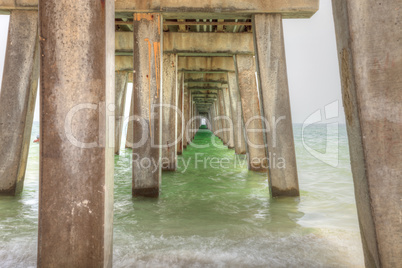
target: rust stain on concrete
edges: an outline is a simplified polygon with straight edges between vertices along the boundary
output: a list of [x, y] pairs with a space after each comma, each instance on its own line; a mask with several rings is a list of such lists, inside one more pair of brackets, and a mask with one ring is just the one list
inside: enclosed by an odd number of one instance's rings
[[155, 69], [156, 80], [157, 94], [157, 98], [159, 98], [160, 84], [160, 47], [160, 42], [154, 42], [153, 45], [154, 51]]
[[143, 20], [152, 21], [154, 19], [154, 15], [151, 13], [134, 13], [134, 21], [139, 21]]
[[[149, 71], [147, 76], [146, 76], [148, 81], [149, 95], [148, 101], [149, 107], [149, 120], [151, 120], [151, 43], [148, 38], [147, 38], [143, 40], [145, 40], [145, 42], [148, 42], [148, 63]], [[151, 122], [149, 125], [150, 137], [152, 137], [152, 135]]]

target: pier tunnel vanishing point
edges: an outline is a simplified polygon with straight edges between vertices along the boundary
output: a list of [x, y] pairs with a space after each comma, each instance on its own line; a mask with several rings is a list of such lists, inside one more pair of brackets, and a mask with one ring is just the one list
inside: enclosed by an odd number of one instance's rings
[[[64, 0], [0, 0], [0, 14], [10, 14], [10, 21], [4, 71], [0, 97], [0, 195], [17, 196], [23, 191], [38, 83], [40, 92], [39, 214], [37, 266], [42, 267], [112, 267], [114, 155], [118, 155], [123, 137], [126, 148], [132, 149], [132, 197], [159, 198], [163, 172], [177, 172], [179, 156], [191, 147], [197, 131], [210, 131], [230, 150], [237, 155], [245, 155], [248, 169], [265, 175], [272, 198], [300, 196], [288, 83], [282, 21], [286, 19], [310, 19], [319, 9], [319, 0], [178, 1], [174, 0], [143, 1], [137, 0], [68, 1]], [[366, 267], [402, 267], [402, 170], [401, 165], [402, 137], [402, 48], [401, 5], [395, 0], [386, 2], [334, 0], [332, 2], [351, 165], [364, 259]], [[128, 83], [133, 83], [128, 132], [123, 135], [124, 110]]]

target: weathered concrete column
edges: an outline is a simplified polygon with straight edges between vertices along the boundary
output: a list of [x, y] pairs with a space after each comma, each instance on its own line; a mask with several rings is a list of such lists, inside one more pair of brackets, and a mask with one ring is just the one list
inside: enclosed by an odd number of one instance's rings
[[39, 1], [39, 11], [41, 52], [40, 77], [41, 86], [40, 175], [39, 208], [38, 267], [112, 267], [113, 200], [114, 148], [113, 144], [114, 124], [114, 113], [112, 107], [115, 100], [114, 89], [115, 83], [114, 52], [114, 1], [55, 0]]
[[228, 148], [230, 149], [234, 149], [234, 128], [232, 115], [231, 110], [231, 106], [229, 94], [229, 86], [227, 85], [222, 88], [222, 91], [224, 99], [225, 115], [227, 116], [228, 120], [226, 120], [226, 126], [228, 129], [227, 135], [228, 141]]
[[244, 125], [246, 134], [245, 136], [247, 144], [248, 159], [249, 169], [255, 171], [262, 172], [266, 172], [268, 166], [265, 147], [260, 109], [255, 72], [256, 68], [253, 56], [249, 55], [236, 55], [235, 60], [239, 90], [241, 99]]
[[189, 106], [190, 93], [187, 85], [185, 85], [183, 90], [184, 90], [183, 114], [184, 118], [183, 127], [183, 139], [182, 137], [183, 143], [183, 148], [186, 149], [188, 144], [188, 129], [189, 111], [190, 107]]
[[194, 129], [193, 134], [193, 139], [194, 139], [197, 132], [198, 131], [197, 126], [197, 118], [195, 118], [199, 115], [198, 114], [197, 108], [195, 103], [194, 101], [193, 117], [194, 115], [193, 126]]
[[211, 115], [211, 123], [212, 121], [214, 131], [214, 135], [218, 137], [219, 139], [218, 133], [219, 127], [218, 122], [215, 118], [217, 117], [217, 113], [216, 106], [217, 106], [216, 101], [212, 104]]
[[162, 171], [172, 171], [176, 170], [177, 152], [177, 145], [176, 141], [177, 137], [177, 112], [176, 110], [178, 101], [177, 86], [177, 54], [163, 54], [163, 72], [162, 77], [163, 81], [162, 106], [162, 167]]
[[[197, 118], [196, 121], [196, 129], [198, 133], [199, 127], [199, 123], [200, 119], [199, 116], [200, 116], [197, 106], [196, 108], [196, 113], [195, 113]], [[196, 133], [193, 134], [196, 135]]]
[[210, 127], [209, 128], [212, 133], [215, 133], [215, 125], [213, 119], [213, 110], [214, 105], [212, 104], [210, 108], [209, 107], [208, 119], [210, 123]]
[[115, 79], [115, 154], [118, 155], [120, 154], [120, 147], [122, 134], [124, 123], [124, 115], [126, 95], [128, 80], [128, 72], [116, 72]]
[[402, 246], [402, 226], [401, 222], [402, 194], [402, 166], [401, 162], [402, 134], [402, 48], [401, 5], [400, 1], [388, 1], [383, 3], [368, 1], [354, 1], [332, 0], [342, 86], [343, 104], [345, 112], [349, 143], [350, 157], [355, 189], [355, 194], [366, 267], [397, 267], [401, 266]]
[[211, 126], [210, 130], [213, 132], [214, 136], [216, 131], [216, 127], [215, 123], [216, 123], [214, 120], [215, 115], [215, 111], [214, 104], [212, 104], [209, 110], [209, 121]]
[[216, 117], [219, 117], [219, 104], [218, 100], [216, 100], [213, 105], [214, 111], [214, 116], [213, 121], [215, 122], [216, 128], [215, 132], [214, 134], [220, 139], [222, 139], [221, 136], [222, 133], [220, 131], [221, 128], [219, 119]]
[[191, 123], [191, 142], [194, 139], [196, 131], [196, 123], [195, 119], [196, 115], [196, 108], [195, 103], [196, 102], [192, 101], [192, 106]]
[[196, 107], [194, 102], [193, 111], [193, 118], [194, 116], [193, 125], [193, 140], [194, 138], [196, 133], [197, 125], [197, 119], [194, 117], [198, 116], [196, 114]]
[[222, 122], [220, 118], [219, 119], [220, 115], [219, 104], [219, 100], [216, 100], [214, 103], [214, 119], [213, 119], [215, 123], [216, 127], [215, 135], [221, 140], [223, 141], [222, 134], [223, 136], [222, 129]]
[[132, 90], [132, 95], [130, 103], [130, 107], [129, 118], [128, 122], [126, 139], [125, 148], [132, 148], [133, 144], [133, 131], [134, 109], [134, 93]]
[[228, 124], [226, 116], [226, 112], [224, 99], [223, 90], [219, 90], [218, 92], [218, 96], [219, 112], [220, 120], [222, 128], [222, 139], [225, 146], [228, 146], [229, 139], [228, 130]]
[[268, 125], [265, 126], [267, 131], [266, 140], [267, 148], [271, 159], [275, 159], [277, 161], [271, 161], [269, 168], [269, 179], [272, 197], [283, 196], [299, 196], [299, 190], [297, 169], [290, 104], [286, 65], [285, 51], [283, 34], [282, 19], [282, 15], [278, 14], [256, 14], [253, 21], [254, 26], [256, 58], [258, 78], [259, 82], [260, 96], [262, 100], [262, 114], [265, 118]]
[[236, 74], [229, 72], [228, 75], [230, 106], [232, 113], [232, 119], [234, 127], [233, 131], [234, 137], [234, 145], [236, 154], [246, 154], [246, 146], [244, 136], [244, 128], [242, 120], [241, 105], [240, 97], [237, 82]]
[[188, 115], [187, 130], [188, 140], [188, 144], [190, 144], [192, 139], [191, 134], [192, 134], [191, 130], [192, 126], [191, 120], [192, 116], [192, 109], [193, 109], [191, 92], [190, 90], [189, 95], [189, 106]]
[[188, 144], [190, 144], [192, 140], [192, 123], [193, 109], [192, 93], [190, 90], [189, 95], [189, 103], [188, 120]]
[[207, 120], [208, 120], [210, 124], [209, 127], [207, 123], [207, 125], [209, 130], [214, 133], [214, 126], [212, 120], [212, 112], [213, 106], [212, 104], [210, 108], [209, 108]]
[[185, 137], [187, 141], [187, 145], [189, 145], [191, 142], [191, 127], [192, 109], [192, 95], [191, 90], [188, 90], [188, 103], [187, 116], [186, 129], [186, 133]]
[[200, 116], [198, 109], [196, 109], [196, 117], [197, 115], [196, 125], [197, 133], [200, 127], [200, 120], [199, 116]]
[[162, 129], [162, 115], [160, 107], [156, 108], [155, 106], [160, 105], [163, 94], [161, 86], [161, 77], [162, 73], [161, 58], [162, 54], [161, 47], [161, 15], [157, 13], [134, 13], [134, 82], [133, 86], [134, 104], [134, 115], [136, 118], [133, 125], [133, 136], [134, 140], [133, 157], [133, 179], [132, 192], [133, 196], [158, 197], [161, 177], [161, 170], [160, 161], [161, 157]]
[[38, 83], [39, 67], [38, 28], [38, 17], [37, 12], [31, 11], [14, 11], [11, 12], [2, 86], [0, 94], [0, 195], [16, 195], [22, 193], [29, 148]]
[[194, 124], [195, 108], [195, 104], [193, 100], [193, 94], [191, 94], [191, 97], [190, 101], [191, 105], [190, 118], [190, 141], [191, 143], [194, 137], [194, 130], [195, 126]]
[[178, 88], [177, 92], [178, 96], [178, 106], [177, 104], [178, 109], [178, 113], [176, 114], [177, 118], [177, 134], [176, 138], [178, 142], [177, 147], [177, 155], [182, 155], [183, 149], [183, 132], [184, 126], [183, 128], [184, 120], [184, 113], [183, 109], [184, 105], [184, 74], [182, 73], [178, 73], [177, 80], [178, 78]]

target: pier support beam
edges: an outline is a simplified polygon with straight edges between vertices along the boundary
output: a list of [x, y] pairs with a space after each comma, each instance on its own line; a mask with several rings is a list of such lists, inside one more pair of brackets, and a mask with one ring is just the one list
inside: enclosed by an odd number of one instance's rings
[[223, 133], [222, 128], [223, 130], [222, 122], [220, 118], [220, 107], [219, 100], [216, 100], [213, 105], [214, 111], [214, 115], [213, 122], [214, 120], [216, 127], [215, 134], [222, 142], [223, 140]]
[[238, 85], [241, 98], [243, 117], [245, 127], [247, 147], [249, 169], [255, 171], [262, 172], [266, 172], [268, 166], [265, 147], [260, 109], [255, 72], [256, 70], [254, 59], [252, 55], [235, 55], [235, 62], [237, 70]]
[[39, 208], [38, 267], [112, 267], [113, 207], [113, 195], [114, 151], [113, 147], [114, 121], [114, 113], [111, 107], [115, 100], [114, 89], [115, 84], [114, 51], [114, 0], [94, 1], [47, 0], [39, 2], [39, 10], [41, 53], [40, 75], [41, 89], [40, 177]]
[[161, 78], [162, 72], [161, 59], [162, 55], [161, 46], [161, 31], [162, 27], [161, 23], [162, 19], [160, 13], [134, 13], [134, 82], [133, 86], [134, 104], [134, 115], [136, 118], [133, 125], [133, 138], [134, 142], [133, 155], [133, 179], [132, 192], [133, 196], [158, 197], [161, 177], [161, 168], [160, 163], [161, 155], [162, 133], [162, 117], [161, 108], [153, 107], [161, 104], [163, 94], [161, 86]]
[[246, 154], [246, 146], [244, 136], [244, 127], [242, 119], [241, 110], [241, 104], [239, 92], [236, 75], [235, 73], [228, 72], [228, 84], [229, 88], [230, 106], [232, 114], [234, 140], [235, 154]]
[[212, 131], [215, 136], [216, 134], [217, 128], [216, 124], [216, 120], [213, 119], [216, 117], [215, 104], [216, 103], [213, 103], [210, 108], [209, 115], [209, 119], [211, 126], [211, 131]]
[[389, 1], [385, 3], [368, 1], [354, 1], [332, 0], [342, 86], [343, 103], [348, 134], [351, 163], [355, 189], [355, 194], [366, 267], [396, 267], [401, 265], [402, 247], [402, 226], [401, 222], [402, 192], [401, 138], [402, 134], [402, 93], [402, 55], [401, 51], [402, 43], [401, 13], [399, 1]]
[[218, 114], [218, 101], [215, 101], [212, 105], [212, 120], [214, 123], [214, 135], [221, 139], [220, 134], [220, 126], [218, 118], [217, 120]]
[[192, 139], [191, 138], [191, 134], [192, 134], [191, 130], [192, 124], [191, 126], [192, 110], [192, 95], [191, 90], [188, 90], [188, 103], [187, 116], [186, 129], [186, 133], [187, 145], [189, 145], [190, 144]]
[[262, 114], [265, 118], [266, 138], [266, 143], [270, 158], [276, 160], [270, 162], [269, 171], [269, 179], [272, 197], [285, 196], [299, 196], [299, 190], [297, 169], [291, 113], [286, 64], [282, 22], [282, 16], [279, 14], [256, 14], [253, 18], [255, 39], [256, 61], [260, 94], [262, 101]]
[[219, 120], [221, 124], [222, 128], [222, 134], [221, 132], [223, 142], [225, 146], [228, 146], [229, 139], [228, 130], [228, 124], [226, 114], [225, 104], [224, 99], [223, 90], [219, 90], [218, 93], [218, 99], [217, 99], [219, 107], [219, 115], [220, 119]]
[[220, 140], [220, 131], [219, 133], [220, 128], [219, 121], [215, 118], [218, 116], [217, 105], [217, 101], [215, 101], [212, 106], [212, 117], [211, 117], [214, 127], [214, 135], [216, 135]]
[[190, 99], [190, 93], [186, 84], [184, 87], [184, 93], [183, 114], [184, 118], [183, 127], [183, 138], [182, 136], [183, 144], [183, 148], [186, 149], [189, 142], [188, 135], [188, 131], [189, 111], [190, 107], [189, 103]]
[[129, 117], [127, 128], [127, 133], [126, 137], [125, 148], [131, 148], [132, 150], [133, 142], [133, 132], [134, 110], [134, 93], [132, 89], [132, 94], [130, 102], [130, 106]]
[[116, 72], [115, 81], [115, 154], [118, 155], [120, 154], [120, 150], [121, 140], [124, 123], [124, 113], [125, 107], [126, 95], [128, 80], [128, 72]]
[[228, 148], [230, 149], [234, 149], [234, 129], [233, 120], [232, 116], [230, 99], [229, 94], [229, 89], [228, 85], [225, 85], [222, 89], [223, 96], [224, 100], [225, 114], [227, 116], [228, 120], [226, 120], [226, 122], [228, 130], [227, 134], [228, 136]]
[[0, 195], [16, 195], [21, 193], [23, 189], [24, 180], [31, 135], [35, 103], [37, 93], [39, 69], [38, 26], [38, 15], [36, 11], [14, 11], [11, 12], [2, 86], [0, 94]]
[[178, 96], [178, 103], [177, 107], [178, 109], [178, 113], [176, 113], [177, 119], [177, 134], [176, 138], [178, 143], [177, 144], [177, 155], [182, 155], [183, 149], [183, 135], [184, 113], [184, 109], [183, 111], [184, 103], [184, 74], [182, 73], [178, 73], [177, 78], [178, 88], [177, 92]]
[[178, 101], [177, 100], [178, 95], [177, 92], [177, 64], [178, 58], [176, 54], [163, 54], [163, 73], [162, 77], [163, 81], [162, 105], [161, 109], [162, 113], [162, 171], [172, 171], [176, 170], [177, 152], [177, 145], [176, 141], [177, 135], [177, 112], [176, 110]]
[[193, 101], [191, 101], [192, 105], [191, 112], [191, 140], [192, 142], [194, 138], [196, 133], [196, 109], [195, 102]]

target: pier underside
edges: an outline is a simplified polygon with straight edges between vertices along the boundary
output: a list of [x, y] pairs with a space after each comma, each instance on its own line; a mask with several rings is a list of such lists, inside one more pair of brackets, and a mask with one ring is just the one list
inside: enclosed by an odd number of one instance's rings
[[[40, 187], [38, 267], [112, 267], [113, 189], [114, 154], [118, 155], [123, 136], [126, 147], [132, 149], [132, 196], [159, 198], [163, 172], [175, 172], [178, 168], [178, 157], [190, 147], [199, 128], [204, 124], [228, 149], [246, 157], [249, 171], [265, 174], [272, 197], [300, 197], [291, 112], [282, 21], [295, 18], [309, 19], [319, 8], [319, 0], [178, 1], [108, 0], [96, 1], [72, 0], [0, 0], [0, 14], [9, 14], [11, 19], [0, 102], [0, 195], [18, 195], [22, 192], [32, 124], [38, 76], [40, 80]], [[400, 118], [402, 57], [400, 39], [402, 32], [396, 22], [400, 19], [397, 0], [380, 7], [372, 3], [353, 4], [345, 0], [333, 0], [342, 85], [342, 90], [349, 137], [357, 206], [367, 267], [397, 267], [402, 255], [400, 212], [402, 191], [400, 155], [402, 127]], [[125, 106], [131, 106], [127, 132], [123, 135]], [[133, 83], [131, 103], [125, 103], [128, 83]], [[395, 24], [382, 21], [382, 17], [390, 17]], [[272, 157], [281, 159], [281, 164], [273, 164]]]

